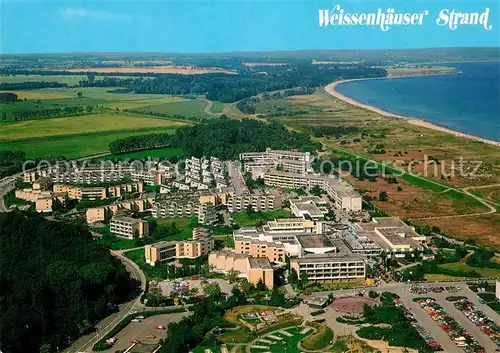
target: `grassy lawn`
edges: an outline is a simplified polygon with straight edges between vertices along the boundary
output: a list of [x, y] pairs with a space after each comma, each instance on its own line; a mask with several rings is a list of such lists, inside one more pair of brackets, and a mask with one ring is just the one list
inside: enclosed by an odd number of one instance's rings
[[165, 218], [157, 219], [157, 224], [165, 226], [171, 226], [172, 223], [175, 223], [176, 227], [182, 231], [177, 234], [169, 236], [166, 238], [161, 238], [157, 241], [168, 240], [182, 240], [192, 238], [192, 232], [193, 228], [199, 227], [197, 217], [187, 217]]
[[450, 263], [439, 265], [439, 267], [447, 269], [455, 270], [468, 271], [474, 271], [478, 273], [483, 277], [490, 278], [496, 277], [500, 277], [500, 269], [485, 268], [473, 267], [461, 262], [457, 262], [455, 263]]
[[153, 133], [174, 133], [176, 128], [158, 128], [152, 129], [148, 128], [146, 129], [129, 130], [123, 131], [107, 132], [73, 135], [52, 136], [54, 137], [32, 140], [26, 140], [2, 143], [0, 140], [0, 149], [13, 150], [20, 150], [26, 153], [27, 158], [38, 158], [50, 155], [61, 155], [69, 159], [71, 159], [109, 151], [109, 144], [114, 140], [134, 135], [143, 135]]
[[215, 102], [214, 100], [213, 105], [211, 108], [211, 111], [214, 113], [222, 113], [223, 110], [226, 104], [221, 102]]
[[[311, 331], [307, 334], [299, 334], [302, 328], [298, 327], [291, 327], [283, 330], [292, 335], [292, 338], [286, 335], [279, 332], [271, 334], [274, 336], [279, 337], [283, 340], [274, 340], [267, 336], [262, 336], [263, 339], [274, 342], [270, 344], [262, 342], [257, 342], [258, 345], [263, 346], [267, 346], [271, 348], [268, 350], [274, 353], [298, 353], [300, 352], [297, 346], [300, 341], [309, 334], [311, 333]], [[267, 350], [252, 348], [249, 350], [253, 353], [261, 353]]]
[[294, 217], [291, 212], [280, 209], [280, 210], [261, 212], [257, 212], [250, 214], [245, 213], [247, 212], [237, 212], [230, 214], [239, 225], [244, 227], [251, 226], [256, 226], [264, 223], [268, 221], [273, 220], [276, 218], [287, 218]]
[[306, 285], [305, 290], [315, 292], [321, 291], [325, 291], [341, 289], [346, 289], [359, 287], [364, 285], [362, 280], [359, 281], [343, 282], [321, 283], [310, 283]]
[[135, 240], [119, 237], [111, 233], [109, 229], [109, 225], [104, 227], [97, 227], [89, 228], [93, 231], [104, 235], [98, 242], [108, 247], [113, 250], [123, 250], [133, 248], [135, 247]]
[[324, 325], [315, 323], [310, 325], [317, 329], [316, 333], [306, 338], [302, 343], [302, 347], [308, 350], [318, 350], [323, 349], [329, 346], [331, 341], [333, 341], [334, 335], [332, 330], [328, 327]]
[[138, 117], [129, 115], [101, 113], [97, 114], [93, 114], [69, 117], [35, 120], [7, 123], [2, 124], [1, 129], [0, 141], [7, 141], [29, 139], [66, 135], [72, 135], [84, 133], [92, 133], [110, 131], [118, 132], [116, 131], [134, 130], [138, 128], [151, 128], [151, 132], [155, 132], [153, 128], [173, 128], [185, 125], [184, 123], [162, 119]]
[[166, 158], [174, 156], [183, 156], [184, 152], [182, 148], [161, 148], [159, 149], [154, 149], [135, 152], [121, 154], [117, 155], [113, 154], [104, 157], [104, 159], [109, 160], [121, 160], [130, 159], [134, 160], [138, 159], [159, 158]]

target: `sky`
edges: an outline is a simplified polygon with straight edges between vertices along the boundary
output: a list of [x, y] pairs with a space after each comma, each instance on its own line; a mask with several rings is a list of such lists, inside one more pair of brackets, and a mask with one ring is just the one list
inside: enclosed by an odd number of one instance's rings
[[[500, 46], [500, 7], [498, 1], [429, 0], [425, 1], [407, 0], [364, 1], [360, 0], [318, 1], [277, 0], [271, 1], [258, 0], [246, 1], [227, 0], [223, 1], [115, 0], [100, 1], [92, 0], [50, 0], [0, 0], [0, 50], [1, 54], [24, 53], [94, 52], [162, 52], [177, 53], [322, 49], [386, 49], [444, 47]], [[414, 12], [429, 11], [422, 26], [395, 27], [384, 33], [379, 27], [357, 26], [337, 26], [319, 27], [318, 9], [330, 9], [339, 4], [348, 13], [375, 12], [379, 9], [394, 8], [396, 12]], [[487, 32], [482, 25], [460, 25], [455, 31], [436, 25], [436, 19], [443, 8], [463, 12], [484, 12], [486, 8], [490, 9], [489, 23], [493, 28]]]

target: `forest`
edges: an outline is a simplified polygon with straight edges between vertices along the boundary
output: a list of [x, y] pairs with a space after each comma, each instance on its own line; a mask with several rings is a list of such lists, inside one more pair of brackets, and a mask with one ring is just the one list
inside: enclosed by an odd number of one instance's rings
[[3, 92], [1, 93], [0, 94], [0, 103], [10, 103], [15, 102], [18, 100], [18, 96], [16, 94], [7, 92]]
[[52, 118], [66, 116], [70, 116], [83, 114], [84, 112], [88, 113], [92, 112], [92, 107], [88, 105], [85, 109], [81, 106], [67, 106], [63, 108], [55, 107], [57, 108], [48, 108], [33, 110], [25, 110], [17, 111], [12, 113], [12, 119], [15, 121]]
[[30, 82], [8, 83], [0, 83], [0, 90], [28, 90], [33, 89], [50, 88], [54, 88], [65, 87], [68, 85], [64, 83], [55, 82], [35, 81], [34, 82]]
[[198, 157], [207, 156], [214, 156], [225, 160], [237, 158], [239, 153], [253, 151], [264, 151], [267, 146], [276, 149], [298, 149], [302, 151], [314, 152], [320, 147], [318, 143], [311, 142], [307, 135], [287, 130], [280, 122], [274, 122], [267, 124], [255, 120], [245, 119], [240, 121], [223, 118], [192, 126], [179, 128], [174, 135], [162, 134], [154, 134], [130, 137], [113, 141], [110, 145], [110, 151], [115, 154], [127, 152], [139, 148], [147, 148], [159, 146], [168, 146], [180, 148], [184, 150], [185, 155]]
[[22, 165], [26, 158], [25, 152], [20, 151], [0, 150], [0, 179], [5, 177], [19, 172], [22, 170]]
[[270, 69], [266, 68], [265, 72], [242, 71], [237, 75], [215, 74], [191, 75], [165, 75], [159, 76], [154, 79], [139, 79], [132, 82], [130, 86], [136, 93], [181, 95], [186, 94], [206, 94], [206, 99], [229, 103], [253, 96], [259, 93], [300, 87], [309, 88], [323, 86], [340, 78], [347, 79], [366, 77], [386, 77], [386, 70], [378, 68], [356, 67], [348, 68], [329, 65], [315, 65], [309, 64], [294, 67], [288, 66]]
[[67, 346], [75, 339], [92, 328], [95, 323], [117, 309], [118, 305], [136, 284], [132, 282], [123, 264], [112, 256], [109, 250], [93, 241], [92, 236], [84, 225], [70, 224], [45, 220], [43, 216], [15, 211], [0, 215], [0, 348], [3, 352], [16, 353], [39, 352], [54, 352]]
[[[272, 67], [255, 67], [251, 69], [244, 67], [235, 74], [225, 74], [221, 73], [189, 75], [175, 74], [139, 74], [128, 73], [125, 78], [105, 77], [100, 80], [94, 80], [95, 76], [103, 76], [107, 74], [97, 73], [70, 73], [74, 74], [80, 74], [88, 79], [80, 81], [79, 85], [83, 87], [121, 87], [139, 94], [198, 95], [206, 95], [207, 99], [226, 103], [235, 102], [261, 93], [288, 89], [291, 96], [300, 92], [291, 90], [299, 87], [306, 92], [310, 89], [325, 85], [341, 78], [346, 79], [384, 77], [388, 73], [383, 69], [363, 66], [323, 65], [314, 65], [302, 60], [292, 64]], [[29, 89], [51, 87], [61, 87], [67, 85], [57, 82], [24, 82], [20, 83], [7, 84], [3, 89]], [[26, 74], [27, 70], [9, 69], [2, 69], [0, 74]], [[37, 74], [50, 75], [56, 73], [60, 75], [68, 73], [60, 71], [37, 71]], [[137, 78], [133, 79], [127, 76], [137, 76]], [[112, 76], [121, 76], [118, 72]], [[258, 69], [263, 71], [257, 71], [252, 69]]]

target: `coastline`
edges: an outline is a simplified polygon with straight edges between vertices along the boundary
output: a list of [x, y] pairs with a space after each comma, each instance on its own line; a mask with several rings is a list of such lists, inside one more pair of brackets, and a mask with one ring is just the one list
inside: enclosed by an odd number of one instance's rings
[[335, 89], [338, 85], [344, 83], [364, 80], [385, 79], [389, 79], [406, 78], [422, 76], [429, 76], [427, 75], [412, 75], [410, 76], [397, 76], [378, 78], [370, 78], [356, 79], [342, 80], [331, 83], [324, 87], [325, 92], [334, 97], [352, 105], [372, 111], [382, 116], [393, 118], [403, 119], [410, 124], [451, 134], [457, 137], [465, 138], [493, 145], [500, 147], [500, 142], [465, 133], [451, 129], [443, 127], [420, 118], [414, 118], [395, 114], [374, 106], [360, 102], [352, 98], [346, 96], [342, 94]]

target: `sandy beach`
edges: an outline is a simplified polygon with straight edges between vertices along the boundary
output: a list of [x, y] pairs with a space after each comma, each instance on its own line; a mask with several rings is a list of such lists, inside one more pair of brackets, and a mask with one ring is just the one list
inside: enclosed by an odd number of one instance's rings
[[[335, 87], [343, 83], [364, 80], [370, 80], [368, 79], [352, 79], [350, 80], [342, 80], [331, 83], [324, 88], [327, 93], [350, 104], [375, 112], [382, 116], [394, 118], [404, 119], [410, 124], [411, 124], [451, 134], [455, 136], [469, 139], [498, 146], [500, 146], [500, 142], [483, 138], [476, 136], [464, 133], [440, 126], [426, 121], [422, 119], [403, 116], [391, 113], [382, 109], [357, 101], [342, 94], [335, 90]], [[372, 79], [395, 79], [405, 77], [403, 76], [397, 76], [399, 77], [377, 78]]]

